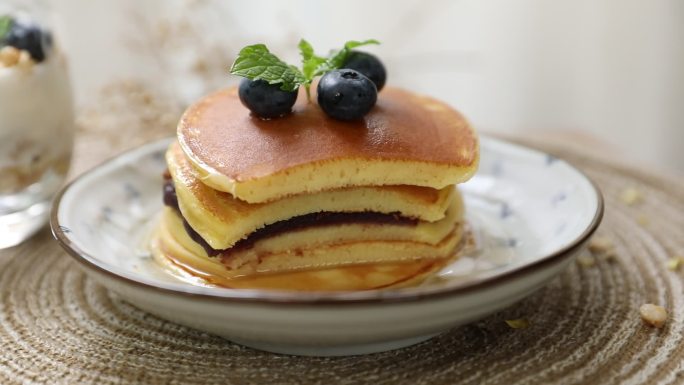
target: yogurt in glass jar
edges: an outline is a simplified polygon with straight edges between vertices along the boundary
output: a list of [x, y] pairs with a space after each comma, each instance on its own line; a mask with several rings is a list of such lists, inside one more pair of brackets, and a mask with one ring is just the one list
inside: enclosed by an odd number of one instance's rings
[[19, 10], [0, 8], [0, 248], [10, 247], [28, 238], [46, 223], [51, 199], [65, 179], [70, 163], [75, 131], [72, 92], [65, 58], [49, 28], [31, 15]]

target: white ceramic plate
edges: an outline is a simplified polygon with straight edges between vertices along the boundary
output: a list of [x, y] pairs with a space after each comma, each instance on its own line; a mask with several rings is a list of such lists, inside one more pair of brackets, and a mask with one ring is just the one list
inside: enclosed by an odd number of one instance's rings
[[64, 188], [55, 200], [51, 221], [54, 236], [92, 277], [129, 302], [160, 317], [219, 335], [244, 345], [276, 352], [307, 355], [344, 355], [377, 352], [414, 344], [455, 326], [473, 321], [508, 306], [533, 292], [554, 277], [581, 251], [601, 220], [603, 209], [602, 197], [594, 184], [568, 163], [543, 153], [486, 137], [481, 139], [481, 162], [477, 176], [460, 187], [466, 199], [467, 217], [474, 230], [478, 247], [421, 286], [394, 290], [335, 293], [307, 293], [230, 289], [194, 285], [167, 274], [154, 263], [145, 245], [151, 224], [162, 207], [162, 173], [166, 167], [163, 154], [172, 139], [161, 140], [127, 152], [89, 171]]

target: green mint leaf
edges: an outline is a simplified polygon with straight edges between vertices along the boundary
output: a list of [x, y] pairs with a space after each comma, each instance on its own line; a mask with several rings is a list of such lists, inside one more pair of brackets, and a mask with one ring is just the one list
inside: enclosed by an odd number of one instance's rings
[[347, 41], [342, 49], [338, 51], [332, 53], [329, 57], [327, 61], [327, 68], [325, 68], [325, 72], [335, 69], [342, 68], [346, 61], [352, 49], [362, 46], [366, 45], [375, 44], [380, 44], [378, 40], [372, 39], [362, 41]]
[[349, 50], [351, 50], [357, 47], [367, 45], [378, 45], [381, 43], [380, 42], [374, 39], [367, 39], [369, 40], [361, 41], [347, 41], [345, 44], [345, 48]]
[[311, 82], [315, 76], [316, 70], [321, 64], [325, 63], [326, 59], [315, 54], [313, 48], [309, 42], [303, 39], [299, 41], [299, 52], [302, 56], [302, 72], [308, 83], [312, 83]]
[[0, 45], [4, 39], [5, 35], [10, 31], [13, 21], [13, 19], [9, 16], [4, 15], [6, 16], [0, 16]]
[[301, 39], [298, 45], [303, 62], [304, 61], [308, 60], [314, 56], [315, 56], [313, 47], [312, 47], [310, 43], [304, 39]]
[[264, 44], [255, 44], [243, 48], [239, 53], [237, 58], [230, 69], [230, 73], [239, 76], [245, 77], [251, 80], [263, 80], [271, 84], [281, 84], [281, 89], [285, 91], [295, 91], [302, 84], [306, 83], [307, 79], [297, 67], [287, 64], [270, 52]]
[[327, 59], [319, 56], [315, 55], [313, 48], [310, 43], [303, 39], [301, 39], [299, 43], [299, 47], [302, 58], [302, 72], [306, 79], [307, 79], [307, 83], [312, 83], [311, 82], [315, 76], [317, 68], [325, 63]]

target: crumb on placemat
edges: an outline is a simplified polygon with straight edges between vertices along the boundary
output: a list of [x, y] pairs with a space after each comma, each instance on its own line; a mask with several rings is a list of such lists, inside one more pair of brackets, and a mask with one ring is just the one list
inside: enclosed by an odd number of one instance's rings
[[620, 195], [620, 200], [625, 204], [630, 206], [639, 203], [643, 200], [643, 196], [641, 192], [635, 187], [630, 187], [623, 190]]
[[527, 328], [531, 325], [530, 324], [528, 320], [524, 318], [521, 318], [517, 319], [505, 320], [506, 323], [510, 328], [515, 329], [523, 329]]
[[666, 265], [668, 269], [669, 270], [674, 271], [678, 271], [680, 268], [684, 263], [684, 257], [682, 256], [675, 255], [667, 261]]
[[615, 260], [617, 256], [614, 243], [613, 243], [612, 239], [606, 236], [594, 236], [589, 243], [588, 248], [592, 255], [596, 257], [601, 257], [606, 260], [611, 261]]
[[643, 214], [640, 214], [636, 219], [637, 223], [642, 226], [646, 226], [649, 225], [650, 221], [650, 219], [647, 215]]
[[614, 245], [612, 240], [608, 237], [604, 236], [594, 236], [590, 241], [589, 246], [589, 250], [593, 253], [605, 253], [610, 251], [614, 249]]
[[609, 262], [613, 262], [617, 259], [617, 255], [614, 249], [601, 255], [601, 257], [605, 260]]
[[596, 260], [593, 256], [586, 254], [581, 254], [583, 255], [578, 256], [576, 261], [580, 266], [584, 268], [588, 268], [592, 267], [596, 265]]
[[652, 304], [643, 304], [639, 310], [640, 314], [643, 321], [651, 326], [658, 328], [662, 328], [666, 322], [668, 314], [664, 307]]

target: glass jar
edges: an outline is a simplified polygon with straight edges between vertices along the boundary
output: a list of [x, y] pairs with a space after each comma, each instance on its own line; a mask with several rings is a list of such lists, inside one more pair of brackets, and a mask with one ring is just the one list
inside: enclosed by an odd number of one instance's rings
[[47, 221], [51, 198], [63, 183], [70, 165], [75, 130], [72, 91], [64, 55], [48, 22], [50, 14], [40, 3], [23, 0], [0, 3], [0, 249], [16, 245], [29, 237], [43, 226]]

